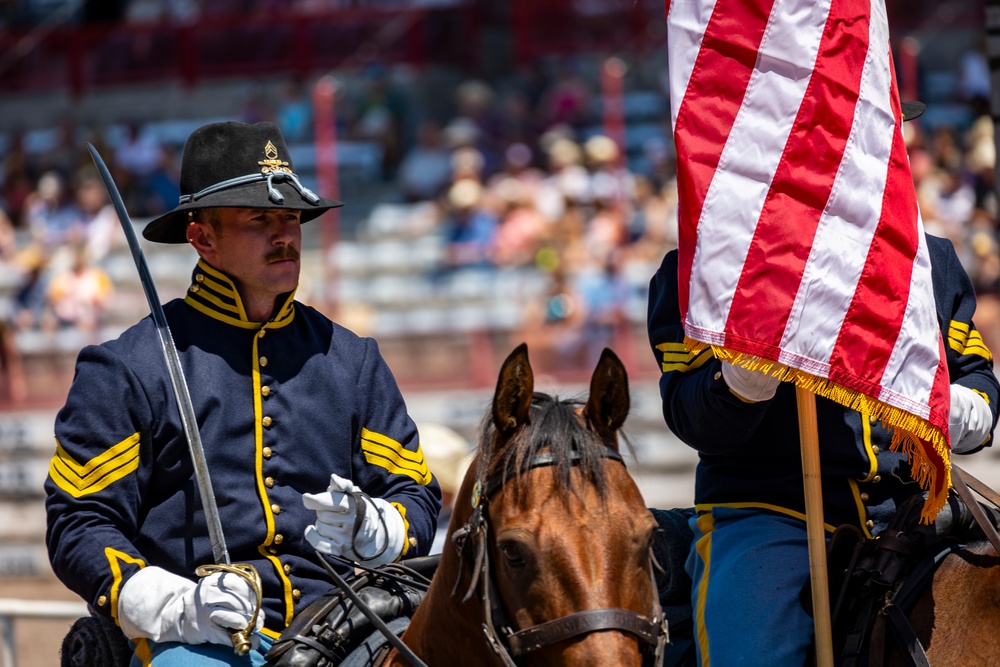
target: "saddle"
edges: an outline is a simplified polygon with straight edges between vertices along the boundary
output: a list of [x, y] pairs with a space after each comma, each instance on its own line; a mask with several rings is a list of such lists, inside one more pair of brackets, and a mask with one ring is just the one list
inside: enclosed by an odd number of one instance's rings
[[[266, 667], [368, 667], [379, 664], [390, 648], [387, 640], [362, 610], [340, 588], [334, 588], [302, 610], [280, 636], [266, 656]], [[439, 555], [404, 561], [353, 574], [344, 580], [364, 604], [398, 636], [408, 627], [410, 618], [425, 594], [423, 588], [406, 583], [418, 579], [431, 580], [439, 562]]]
[[[882, 667], [889, 651], [895, 646], [906, 664], [915, 667], [927, 667], [929, 663], [920, 641], [909, 622], [907, 615], [931, 581], [938, 566], [947, 555], [969, 542], [983, 537], [983, 530], [973, 515], [976, 510], [990, 514], [990, 522], [997, 525], [997, 515], [990, 508], [980, 505], [974, 510], [953, 493], [934, 524], [919, 524], [919, 516], [924, 500], [922, 496], [911, 497], [900, 505], [886, 529], [874, 539], [866, 539], [857, 528], [847, 525], [839, 527], [830, 539], [827, 558], [830, 590], [833, 645], [838, 652], [834, 659], [840, 667]], [[808, 586], [803, 593], [803, 605], [809, 608]]]

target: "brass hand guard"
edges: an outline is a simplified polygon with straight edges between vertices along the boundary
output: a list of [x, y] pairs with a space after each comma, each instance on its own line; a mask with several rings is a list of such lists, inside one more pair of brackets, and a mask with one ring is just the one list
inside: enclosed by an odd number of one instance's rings
[[242, 578], [250, 585], [255, 597], [253, 614], [245, 628], [232, 632], [231, 637], [235, 653], [241, 656], [246, 655], [251, 649], [250, 637], [256, 626], [258, 616], [260, 612], [262, 593], [262, 586], [260, 576], [253, 566], [248, 564], [236, 563], [238, 564], [210, 564], [197, 567], [195, 571], [198, 576], [204, 577], [216, 572], [230, 573]]

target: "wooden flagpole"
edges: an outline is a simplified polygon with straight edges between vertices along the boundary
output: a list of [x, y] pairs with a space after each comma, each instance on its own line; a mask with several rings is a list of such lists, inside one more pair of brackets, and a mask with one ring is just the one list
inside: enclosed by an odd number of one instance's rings
[[815, 396], [812, 392], [797, 386], [796, 391], [805, 499], [807, 538], [809, 556], [813, 614], [816, 639], [816, 667], [834, 667], [830, 602], [826, 554], [826, 543], [823, 510], [822, 487]]

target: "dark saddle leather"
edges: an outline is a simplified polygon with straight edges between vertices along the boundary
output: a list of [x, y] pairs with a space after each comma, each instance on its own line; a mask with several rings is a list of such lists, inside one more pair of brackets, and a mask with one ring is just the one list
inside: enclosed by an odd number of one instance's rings
[[[299, 613], [274, 644], [266, 657], [268, 667], [331, 667], [341, 664], [377, 630], [367, 616], [337, 587], [316, 600]], [[406, 560], [406, 570], [391, 565], [372, 571], [366, 571], [346, 577], [348, 585], [378, 618], [401, 630], [405, 625], [388, 622], [410, 618], [425, 594], [423, 590], [410, 586], [396, 577], [409, 578], [415, 573], [430, 580], [437, 565], [437, 556]], [[384, 570], [397, 576], [389, 579], [379, 573]]]

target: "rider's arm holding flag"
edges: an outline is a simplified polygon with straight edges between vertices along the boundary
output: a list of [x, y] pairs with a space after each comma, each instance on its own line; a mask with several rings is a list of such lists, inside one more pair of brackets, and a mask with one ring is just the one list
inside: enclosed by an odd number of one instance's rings
[[[724, 363], [714, 358], [711, 348], [692, 352], [685, 347], [684, 336], [677, 299], [677, 254], [675, 250], [667, 254], [650, 283], [648, 316], [649, 338], [657, 362], [661, 368], [660, 388], [663, 399], [663, 414], [668, 426], [682, 441], [701, 452], [716, 454], [738, 448], [757, 430], [766, 411], [766, 404], [746, 399], [728, 385]], [[759, 384], [772, 395], [779, 381], [768, 378]]]
[[996, 426], [1000, 398], [993, 368], [993, 357], [972, 321], [976, 308], [975, 292], [970, 279], [962, 267], [951, 242], [928, 235], [938, 316], [944, 338], [949, 375], [951, 379], [951, 396], [949, 416], [949, 428], [952, 453], [964, 454], [973, 452], [992, 444], [992, 433]]

